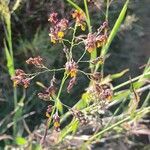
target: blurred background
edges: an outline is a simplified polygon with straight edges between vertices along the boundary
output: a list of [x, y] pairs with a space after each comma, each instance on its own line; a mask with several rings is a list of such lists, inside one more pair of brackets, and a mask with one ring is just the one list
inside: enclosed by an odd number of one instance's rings
[[[48, 17], [50, 13], [54, 11], [58, 12], [60, 17], [65, 17], [71, 21], [71, 13], [74, 9], [64, 0], [21, 0], [17, 9], [12, 15], [11, 19], [14, 59], [15, 68], [20, 68], [29, 73], [36, 71], [34, 67], [30, 67], [25, 64], [25, 61], [30, 57], [40, 55], [44, 59], [44, 63], [50, 68], [61, 68], [65, 62], [65, 58], [61, 44], [55, 45], [51, 43], [48, 35], [49, 29]], [[106, 61], [105, 70], [105, 75], [116, 73], [128, 68], [130, 69], [130, 73], [113, 83], [115, 85], [127, 80], [130, 74], [132, 77], [137, 76], [143, 71], [139, 68], [147, 62], [150, 55], [150, 10], [150, 0], [132, 0], [129, 5], [129, 8], [127, 12], [126, 17], [122, 25], [109, 50], [110, 56]], [[48, 103], [40, 100], [37, 95], [37, 93], [43, 90], [34, 82], [38, 81], [41, 82], [45, 85], [48, 86], [53, 74], [46, 73], [40, 76], [33, 81], [27, 91], [24, 103], [23, 114], [27, 114], [31, 112], [35, 112], [35, 114], [27, 118], [26, 121], [30, 128], [32, 130], [40, 125], [45, 118], [45, 110]], [[4, 36], [4, 28], [2, 20], [0, 23], [0, 120], [1, 120], [13, 111], [13, 97], [12, 82], [10, 79], [7, 68], [3, 42]], [[103, 23], [105, 16], [105, 8], [106, 8], [104, 0], [95, 0], [94, 3], [90, 3], [89, 7], [93, 31]], [[64, 89], [61, 99], [66, 103], [71, 106], [79, 100], [81, 94], [87, 86], [88, 82], [84, 76], [81, 76], [78, 80], [78, 82], [82, 82], [82, 85], [78, 84], [75, 86], [73, 91], [68, 95]], [[116, 20], [125, 1], [121, 0], [117, 1], [113, 0], [109, 12], [109, 30], [111, 30]], [[74, 57], [79, 57], [83, 51], [84, 47], [82, 44], [80, 47], [74, 50]], [[63, 74], [63, 72], [58, 74], [56, 72], [56, 77], [58, 81], [58, 86]], [[11, 9], [16, 0], [11, 0], [9, 3], [9, 8]], [[22, 93], [22, 89], [18, 87], [18, 97], [21, 98]], [[74, 0], [82, 7], [83, 7], [83, 0]], [[3, 126], [11, 122], [8, 121], [0, 127], [0, 133], [2, 130]], [[7, 132], [12, 133], [11, 127]], [[68, 39], [72, 34], [68, 32]], [[88, 53], [85, 59], [89, 57]], [[80, 67], [86, 67], [81, 65]], [[74, 100], [71, 100], [73, 96]]]

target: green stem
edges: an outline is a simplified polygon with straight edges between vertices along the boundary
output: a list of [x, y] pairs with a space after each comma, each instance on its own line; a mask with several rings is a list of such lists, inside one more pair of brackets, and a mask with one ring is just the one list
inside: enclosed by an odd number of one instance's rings
[[150, 90], [142, 106], [142, 108], [148, 106], [150, 103]]
[[87, 19], [86, 18], [88, 27], [89, 32], [92, 32], [91, 23], [89, 13], [87, 4], [87, 0], [84, 0], [84, 3], [86, 15]]
[[[86, 15], [86, 20], [88, 27], [89, 33], [93, 32], [92, 31], [91, 24], [90, 17], [87, 4], [87, 0], [84, 0], [84, 4]], [[97, 51], [95, 48], [91, 54], [90, 59], [90, 61], [94, 60], [97, 56]], [[93, 64], [91, 64], [90, 62], [89, 66], [90, 64], [91, 72], [95, 71], [94, 70]]]
[[[16, 119], [18, 118], [15, 117], [18, 111], [17, 111], [14, 116], [13, 119], [14, 124], [13, 127], [13, 136], [16, 137], [17, 131], [17, 123]], [[14, 110], [16, 110], [17, 106], [17, 89], [15, 86], [13, 89], [14, 103]]]
[[56, 99], [55, 105], [58, 111], [59, 109], [60, 104], [61, 106], [62, 108], [62, 105], [60, 101], [60, 95], [62, 91], [63, 87], [63, 86], [65, 82], [68, 77], [67, 73], [65, 72], [62, 80], [61, 83], [58, 93]]
[[106, 128], [93, 136], [88, 140], [91, 141], [93, 140], [97, 137], [112, 129], [115, 127], [116, 127], [121, 124], [129, 120], [130, 118], [130, 116], [127, 117], [123, 119], [124, 120], [119, 121], [116, 123]]
[[65, 70], [65, 68], [53, 69], [48, 69], [46, 66], [45, 68], [46, 70], [40, 72], [29, 74], [27, 74], [25, 75], [32, 76], [32, 78], [35, 78], [37, 76], [47, 72], [56, 72]]
[[[12, 37], [11, 22], [11, 13], [10, 13], [8, 4], [5, 2], [4, 1], [4, 6], [7, 11], [6, 10], [6, 14], [2, 14], [2, 18], [4, 19], [4, 24], [5, 38], [4, 43], [5, 51], [7, 62], [7, 66], [9, 74], [11, 77], [14, 76], [15, 72], [14, 61], [13, 53], [12, 42]], [[13, 87], [13, 97], [14, 109], [15, 111], [18, 106], [17, 105], [17, 88], [15, 87]], [[17, 130], [17, 128], [16, 117], [15, 117], [17, 112], [16, 112], [13, 118], [14, 123], [13, 130], [13, 135], [16, 136]]]
[[60, 86], [58, 94], [56, 99], [59, 99], [63, 86], [65, 82], [68, 77], [69, 76], [65, 73], [67, 72], [65, 72]]
[[84, 50], [83, 54], [81, 56], [78, 60], [77, 63], [79, 63], [85, 55], [86, 54], [86, 50]]
[[110, 3], [109, 5], [109, 0], [107, 0], [106, 5], [106, 12], [105, 21], [108, 21], [109, 11], [109, 7]]
[[[26, 96], [26, 89], [23, 89], [23, 92], [22, 97], [19, 101], [18, 104], [16, 101], [15, 109], [17, 109], [17, 110], [14, 115], [13, 120], [14, 123], [13, 128], [13, 134], [15, 138], [17, 134], [17, 130], [20, 124], [17, 125], [18, 120], [17, 122], [18, 118], [21, 118], [22, 114], [22, 112], [24, 104], [24, 100]], [[17, 92], [16, 90], [14, 93], [14, 95], [17, 95], [16, 91]], [[15, 88], [14, 88], [15, 90], [17, 89]]]
[[150, 72], [146, 72], [148, 73], [143, 74], [132, 79], [131, 80], [130, 82], [130, 80], [123, 83], [113, 88], [113, 90], [116, 90], [122, 87], [131, 83], [131, 81], [133, 82], [141, 78], [142, 77], [147, 76], [145, 75], [150, 75]]
[[[118, 19], [117, 19], [113, 28], [111, 31], [110, 35], [109, 36], [106, 44], [102, 47], [101, 54], [102, 57], [105, 57], [106, 53], [107, 55], [108, 49], [110, 46], [113, 40], [116, 35], [123, 20], [125, 16], [127, 9], [129, 1], [130, 0], [126, 0], [126, 1], [118, 17]], [[101, 64], [97, 64], [96, 67], [95, 71], [97, 71], [100, 65]]]
[[113, 115], [106, 126], [107, 128], [109, 126], [113, 119], [114, 119], [115, 115], [117, 115], [118, 112], [122, 109], [123, 109], [123, 107], [125, 103], [128, 99], [126, 97], [121, 103], [120, 105], [115, 111]]
[[[109, 4], [110, 6], [109, 0], [106, 0], [106, 10], [105, 21], [108, 22], [109, 10]], [[101, 74], [103, 78], [104, 72], [104, 62], [101, 66]], [[105, 32], [104, 34], [107, 35], [107, 30], [109, 29], [105, 29], [104, 33]], [[99, 68], [96, 68], [96, 72], [97, 70]], [[98, 65], [97, 67], [99, 67]]]
[[[47, 130], [50, 126], [52, 121], [52, 118], [55, 112], [55, 110], [58, 111], [59, 110], [59, 106], [60, 104], [63, 105], [63, 102], [62, 104], [59, 98], [62, 91], [63, 86], [65, 82], [68, 77], [68, 76], [65, 71], [62, 81], [61, 80], [61, 84], [56, 98], [54, 95], [55, 103], [55, 105], [53, 110], [51, 114], [51, 118], [47, 121], [47, 124], [45, 132], [46, 135]], [[42, 137], [44, 138], [47, 136], [45, 135], [46, 136]]]
[[76, 23], [73, 31], [73, 34], [71, 43], [70, 52], [70, 58], [72, 58], [72, 52], [74, 45], [75, 36], [77, 28], [77, 24]]

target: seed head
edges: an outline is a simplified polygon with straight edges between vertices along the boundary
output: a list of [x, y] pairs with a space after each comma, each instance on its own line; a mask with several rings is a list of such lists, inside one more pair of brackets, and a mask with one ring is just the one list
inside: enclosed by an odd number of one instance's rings
[[64, 31], [67, 29], [68, 25], [68, 20], [65, 18], [64, 18], [60, 20], [57, 18], [58, 13], [57, 15], [57, 13], [52, 13], [49, 18], [48, 20], [52, 23], [52, 26], [51, 26], [49, 35], [51, 40], [51, 42], [55, 44], [57, 41], [60, 42], [61, 42], [64, 36]]
[[68, 25], [68, 20], [64, 18], [59, 21], [61, 22], [58, 22], [57, 27], [58, 27], [60, 31], [65, 31], [67, 29]]
[[80, 111], [75, 109], [70, 109], [70, 111], [71, 111], [73, 116], [77, 118], [81, 124], [82, 125], [86, 125], [88, 122], [88, 120], [83, 113], [83, 112]]
[[83, 31], [84, 31], [86, 27], [86, 23], [85, 22], [86, 18], [85, 13], [81, 10], [76, 10], [72, 13], [72, 17], [75, 19], [77, 26], [80, 26]]
[[48, 19], [49, 22], [55, 25], [58, 21], [58, 17], [57, 19], [58, 14], [54, 12], [52, 13], [51, 13]]
[[102, 47], [107, 41], [107, 36], [105, 35], [99, 35], [98, 37], [97, 35], [96, 42], [97, 47]]
[[52, 105], [48, 105], [46, 113], [46, 117], [50, 118], [51, 117], [50, 114], [52, 112], [53, 106]]
[[18, 85], [23, 85], [25, 89], [26, 88], [30, 85], [30, 82], [31, 78], [28, 78], [26, 73], [22, 70], [20, 69], [16, 69], [15, 74], [11, 79], [13, 82], [15, 87]]
[[27, 60], [26, 61], [27, 64], [31, 64], [39, 68], [42, 68], [44, 66], [43, 63], [43, 59], [39, 56], [33, 58], [31, 57]]
[[93, 81], [100, 82], [100, 81], [102, 77], [101, 73], [100, 72], [96, 72], [94, 73], [90, 76]]
[[76, 77], [73, 77], [69, 82], [68, 86], [67, 87], [67, 92], [70, 93], [71, 89], [72, 89], [76, 82]]
[[66, 62], [65, 66], [66, 72], [67, 70], [68, 75], [71, 75], [69, 76], [74, 78], [75, 76], [76, 78], [78, 66], [76, 62], [72, 59], [73, 60], [71, 60], [67, 62]]
[[91, 33], [89, 33], [86, 40], [85, 41], [85, 48], [89, 53], [93, 52], [96, 48], [96, 35]]
[[60, 130], [60, 118], [57, 112], [53, 115], [53, 117], [54, 127], [57, 132], [61, 131]]
[[56, 92], [56, 87], [55, 86], [56, 80], [54, 76], [53, 77], [51, 81], [50, 80], [50, 85], [47, 89], [46, 87], [43, 93], [38, 93], [38, 97], [41, 99], [46, 100], [50, 100], [48, 99], [53, 98]]

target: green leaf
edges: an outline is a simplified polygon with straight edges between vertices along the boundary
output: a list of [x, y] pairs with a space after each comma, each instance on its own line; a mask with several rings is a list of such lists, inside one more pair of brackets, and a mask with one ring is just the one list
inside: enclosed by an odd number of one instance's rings
[[81, 109], [85, 108], [88, 104], [89, 97], [88, 99], [89, 95], [87, 92], [82, 94], [82, 98], [80, 99], [78, 103], [76, 103], [75, 108], [80, 110]]
[[102, 48], [101, 55], [101, 56], [105, 56], [105, 54], [106, 54], [111, 43], [117, 33], [124, 18], [127, 10], [127, 5], [128, 7], [129, 0], [127, 0], [123, 7], [117, 20], [108, 38], [106, 45]]
[[75, 134], [78, 128], [79, 124], [79, 122], [77, 121], [73, 123], [72, 126], [72, 133]]
[[126, 91], [122, 91], [115, 93], [115, 96], [113, 96], [113, 101], [119, 101], [123, 99], [128, 97], [130, 93], [130, 90], [124, 90]]
[[126, 69], [118, 73], [111, 75], [111, 78], [112, 80], [118, 78], [122, 77], [123, 75], [129, 71], [129, 69]]
[[141, 87], [145, 84], [145, 81], [144, 80], [140, 80], [140, 81], [133, 83], [133, 85], [135, 89], [139, 89]]
[[76, 9], [78, 10], [82, 10], [83, 11], [78, 5], [71, 0], [65, 0]]
[[27, 140], [25, 138], [21, 137], [17, 137], [15, 141], [17, 145], [23, 145], [27, 144]]
[[72, 132], [75, 133], [78, 127], [79, 123], [77, 119], [75, 118], [73, 118], [73, 119], [61, 132], [59, 139], [59, 141], [63, 141], [61, 140], [68, 134]]
[[10, 54], [7, 46], [5, 40], [4, 42], [4, 48], [7, 61], [7, 65], [10, 76], [13, 76], [15, 73], [13, 60], [11, 54]]

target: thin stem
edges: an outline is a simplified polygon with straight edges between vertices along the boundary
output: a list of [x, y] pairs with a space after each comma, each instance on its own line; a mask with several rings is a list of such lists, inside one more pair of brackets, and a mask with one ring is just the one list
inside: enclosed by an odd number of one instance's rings
[[80, 41], [80, 42], [74, 44], [74, 46], [78, 46], [80, 44], [84, 43], [84, 41]]
[[[71, 107], [65, 104], [61, 101], [60, 101], [62, 105], [68, 109], [71, 109]], [[50, 101], [55, 102], [55, 100], [51, 99], [50, 100]]]
[[86, 60], [88, 61], [84, 60], [86, 61], [80, 61], [80, 63], [90, 63], [90, 61]]
[[[106, 10], [105, 21], [108, 22], [109, 10], [109, 4], [110, 6], [109, 1], [110, 0], [107, 0], [106, 5]], [[101, 74], [103, 77], [104, 73], [104, 64], [105, 63], [101, 64]], [[104, 32], [105, 35], [107, 35], [107, 33], [108, 29], [106, 28]], [[98, 69], [97, 67], [96, 71]], [[99, 66], [98, 65], [98, 67], [99, 67]]]
[[120, 105], [115, 111], [113, 115], [109, 121], [105, 128], [109, 126], [112, 121], [117, 113], [122, 109], [125, 103], [128, 99], [126, 97], [121, 103]]
[[123, 83], [113, 88], [113, 90], [116, 90], [126, 85], [130, 84], [130, 83], [135, 81], [141, 78], [142, 77], [147, 76], [145, 75], [150, 75], [150, 72], [146, 72], [148, 73], [143, 74], [132, 79], [131, 78], [131, 82], [130, 80]]
[[14, 96], [16, 96], [14, 99], [15, 107], [13, 108], [17, 109], [16, 113], [14, 115], [13, 120], [14, 124], [13, 129], [13, 133], [14, 137], [15, 137], [17, 133], [17, 128], [18, 130], [17, 125], [17, 119], [21, 117], [22, 115], [22, 111], [24, 104], [23, 103], [26, 96], [26, 89], [23, 88], [23, 92], [22, 97], [19, 101], [20, 102], [15, 101], [16, 98], [17, 100], [17, 90], [15, 86], [14, 89]]
[[63, 86], [65, 82], [68, 77], [69, 76], [65, 73], [67, 72], [65, 72], [62, 80], [61, 83], [57, 96], [56, 100], [59, 99]]
[[66, 39], [62, 39], [63, 42], [68, 42], [70, 44], [72, 43], [70, 41]]
[[89, 139], [91, 141], [95, 139], [97, 137], [108, 131], [121, 124], [129, 120], [130, 118], [130, 116], [127, 117], [123, 119], [124, 120], [118, 121], [118, 122], [114, 124], [109, 127], [106, 128], [100, 132], [96, 134]]
[[59, 90], [57, 95], [55, 104], [58, 110], [58, 105], [60, 101], [60, 99], [59, 101], [60, 95], [62, 91], [63, 86], [65, 82], [68, 77], [68, 74], [65, 72], [62, 80], [61, 83]]
[[150, 102], [150, 90], [142, 106], [142, 108], [148, 106], [148, 105]]
[[[17, 106], [17, 88], [15, 86], [13, 89], [14, 103], [14, 110], [16, 110]], [[13, 128], [13, 136], [16, 137], [17, 127], [16, 119], [15, 115], [17, 114], [16, 112], [13, 118], [14, 125]], [[18, 111], [17, 110], [17, 112], [18, 112]]]
[[109, 0], [107, 0], [106, 5], [106, 10], [105, 21], [108, 21], [109, 11], [109, 7], [110, 5]]
[[[109, 11], [109, 7], [110, 5], [109, 0], [107, 0], [106, 3], [106, 10], [105, 17], [105, 21], [108, 22]], [[101, 74], [103, 77], [104, 71], [104, 64], [105, 63], [101, 64]], [[95, 68], [95, 72], [99, 69], [100, 65], [99, 63], [98, 63]], [[105, 29], [104, 33], [106, 36], [107, 32], [108, 29]], [[102, 48], [103, 49], [104, 48], [104, 44]], [[102, 57], [104, 57], [103, 55]]]
[[40, 143], [40, 144], [44, 144], [47, 134], [48, 128], [50, 127], [52, 120], [55, 110], [55, 106], [53, 110], [52, 109], [51, 117], [46, 120], [46, 125], [44, 135], [41, 140]]
[[77, 28], [77, 24], [75, 22], [75, 25], [72, 38], [70, 50], [70, 56], [72, 59], [72, 50], [74, 46], [75, 35], [76, 33]]
[[[88, 27], [89, 33], [93, 32], [92, 31], [91, 24], [90, 17], [87, 4], [87, 0], [84, 0], [84, 3], [86, 15], [87, 19], [86, 19]], [[91, 54], [90, 59], [91, 60], [92, 60], [96, 58], [97, 56], [97, 51], [95, 48]], [[94, 70], [93, 64], [90, 63], [89, 65], [91, 69], [91, 72], [95, 71]]]
[[34, 76], [35, 77], [41, 74], [48, 72], [54, 72], [61, 71], [65, 70], [65, 68], [53, 69], [49, 69], [46, 67], [45, 66], [46, 70], [40, 72], [29, 74], [25, 74], [29, 76]]
[[85, 49], [83, 53], [77, 62], [78, 64], [80, 62], [85, 55], [86, 54], [86, 50]]
[[89, 13], [87, 4], [87, 0], [84, 0], [85, 11], [86, 13], [87, 19], [87, 23], [89, 32], [92, 32], [91, 25], [91, 23]]
[[78, 69], [78, 71], [85, 75], [85, 77], [86, 75], [89, 80], [90, 80], [89, 75], [92, 75], [89, 73], [87, 73], [83, 71]]

